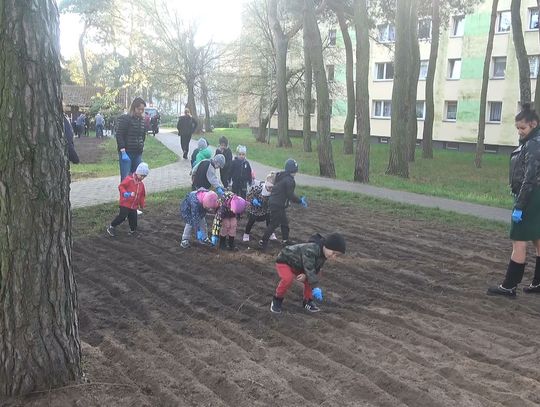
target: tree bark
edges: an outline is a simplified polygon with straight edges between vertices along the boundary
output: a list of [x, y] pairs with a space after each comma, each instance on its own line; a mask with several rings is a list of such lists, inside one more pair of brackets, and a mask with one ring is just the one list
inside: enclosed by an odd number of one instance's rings
[[485, 137], [486, 115], [487, 95], [489, 80], [490, 68], [494, 37], [497, 14], [498, 0], [493, 0], [491, 14], [490, 25], [484, 62], [482, 85], [481, 84], [480, 107], [477, 143], [476, 149], [475, 162], [476, 168], [481, 168], [482, 164], [482, 158], [485, 148], [484, 143]]
[[77, 312], [78, 299], [72, 268], [72, 247], [67, 146], [63, 136], [63, 124], [60, 76], [58, 13], [55, 0], [33, 2], [30, 9], [27, 3], [16, 0], [3, 0], [0, 16], [0, 59], [2, 67], [0, 87], [3, 91], [0, 109], [0, 259], [0, 397], [19, 395], [65, 385], [79, 378], [81, 351], [79, 339]]
[[278, 102], [278, 101], [276, 97], [272, 102], [269, 113], [264, 117], [260, 117], [259, 120], [258, 136], [256, 137], [256, 141], [261, 142], [266, 142], [267, 140], [267, 127], [270, 121], [270, 119], [274, 114], [277, 108]]
[[356, 106], [357, 140], [355, 163], [354, 180], [358, 182], [369, 183], [370, 150], [370, 124], [369, 101], [369, 87], [368, 83], [370, 46], [369, 39], [369, 20], [366, 2], [363, 0], [354, 0], [354, 21], [356, 37], [356, 58], [357, 62], [356, 71]]
[[[534, 107], [536, 112], [540, 112], [540, 69], [538, 69], [535, 88]], [[540, 0], [537, 0], [537, 5], [540, 10]], [[539, 38], [540, 41], [540, 29], [536, 29], [538, 30]]]
[[414, 45], [410, 43], [411, 37], [410, 30], [415, 29], [416, 31], [417, 17], [412, 13], [415, 9], [414, 4], [417, 0], [397, 0], [396, 15], [396, 36], [394, 81], [392, 95], [391, 132], [389, 164], [386, 173], [392, 175], [397, 175], [404, 178], [408, 178], [409, 174], [408, 169], [408, 157], [410, 142], [409, 133], [403, 129], [409, 130], [411, 116], [411, 110], [417, 107], [411, 104], [409, 78], [412, 72], [410, 48]]
[[529, 64], [528, 56], [524, 40], [521, 17], [520, 14], [521, 4], [521, 0], [512, 0], [511, 5], [511, 13], [512, 35], [518, 64], [520, 97], [520, 103], [529, 103], [531, 99], [530, 65]]
[[85, 21], [82, 33], [79, 37], [78, 46], [81, 59], [81, 61], [83, 72], [83, 77], [84, 81], [83, 85], [86, 86], [90, 84], [88, 68], [88, 66], [85, 53], [84, 41], [88, 27], [88, 23]]
[[292, 145], [288, 134], [289, 114], [288, 107], [287, 84], [287, 67], [286, 62], [289, 40], [288, 36], [284, 32], [281, 26], [277, 14], [278, 0], [268, 0], [268, 15], [276, 49], [276, 86], [278, 102], [277, 111], [278, 109], [278, 147], [291, 147]]
[[425, 102], [426, 106], [422, 142], [422, 157], [426, 159], [433, 159], [433, 135], [434, 113], [434, 84], [438, 54], [438, 50], [440, 38], [440, 0], [432, 0], [432, 35], [429, 60], [425, 86]]
[[[410, 106], [409, 115], [409, 119], [407, 128], [407, 132], [409, 141], [408, 156], [408, 162], [414, 162], [415, 160], [416, 145], [418, 132], [418, 121], [416, 113], [417, 92], [420, 63], [420, 54], [418, 36], [417, 25], [412, 25], [410, 32], [410, 51], [409, 55], [411, 72], [409, 76], [409, 102]], [[415, 1], [411, 3], [412, 10], [411, 11], [413, 19], [417, 20], [417, 3]]]
[[316, 91], [317, 99], [317, 142], [320, 172], [320, 175], [335, 178], [336, 174], [333, 160], [333, 156], [330, 135], [330, 104], [328, 84], [324, 63], [322, 51], [322, 42], [315, 12], [315, 5], [313, 0], [304, 0], [304, 29], [306, 32], [305, 37], [308, 41], [306, 45], [312, 64]]
[[209, 103], [208, 96], [208, 88], [207, 86], [205, 77], [201, 77], [201, 93], [203, 104], [205, 111], [205, 132], [212, 132], [210, 113]]
[[347, 112], [344, 125], [344, 135], [343, 154], [353, 154], [353, 134], [356, 108], [355, 103], [353, 56], [352, 43], [344, 13], [342, 10], [338, 10], [336, 13], [342, 34], [344, 43], [346, 60], [346, 82], [347, 104]]
[[307, 31], [303, 29], [304, 41], [304, 67], [305, 65], [304, 74], [305, 81], [303, 107], [303, 146], [304, 152], [312, 152], [311, 133], [311, 113], [313, 105], [312, 99], [313, 75], [312, 63], [307, 46], [309, 40], [306, 36]]

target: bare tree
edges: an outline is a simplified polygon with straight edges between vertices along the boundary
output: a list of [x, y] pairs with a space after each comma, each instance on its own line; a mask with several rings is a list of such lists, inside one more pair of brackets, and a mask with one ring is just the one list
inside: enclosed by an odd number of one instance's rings
[[476, 150], [475, 162], [476, 168], [481, 168], [482, 164], [482, 158], [485, 148], [484, 144], [485, 136], [486, 114], [487, 97], [491, 60], [496, 22], [497, 16], [498, 0], [493, 0], [492, 5], [490, 24], [486, 48], [484, 63], [482, 85], [481, 84], [480, 107], [478, 129], [478, 134]]
[[304, 73], [304, 88], [303, 111], [303, 148], [305, 152], [312, 152], [311, 133], [311, 114], [313, 106], [312, 98], [313, 76], [313, 72], [311, 58], [307, 46], [309, 43], [309, 38], [306, 38], [308, 31], [303, 29], [304, 59], [304, 64], [305, 68]]
[[[414, 162], [415, 158], [416, 146], [418, 130], [417, 114], [416, 110], [417, 94], [420, 64], [420, 55], [418, 35], [418, 23], [415, 23], [409, 31], [410, 39], [410, 73], [408, 77], [409, 87], [408, 99], [410, 104], [409, 113], [410, 116], [406, 128], [407, 136], [409, 140], [408, 157], [408, 162]], [[412, 12], [415, 22], [418, 21], [416, 8], [417, 4], [415, 0], [410, 6], [415, 8]]]
[[77, 313], [77, 294], [72, 267], [71, 218], [69, 196], [69, 177], [66, 142], [63, 137], [63, 123], [60, 78], [58, 11], [54, 0], [34, 2], [30, 11], [28, 3], [16, 0], [3, 0], [0, 16], [0, 59], [2, 63], [0, 86], [3, 90], [0, 110], [0, 184], [0, 318], [0, 397], [27, 394], [31, 392], [64, 385], [79, 378], [81, 374], [80, 362], [81, 358]]
[[531, 101], [530, 65], [529, 64], [528, 56], [524, 40], [522, 24], [520, 13], [521, 7], [521, 0], [512, 0], [511, 5], [511, 14], [512, 36], [518, 64], [519, 78], [520, 100], [521, 103], [527, 103]]

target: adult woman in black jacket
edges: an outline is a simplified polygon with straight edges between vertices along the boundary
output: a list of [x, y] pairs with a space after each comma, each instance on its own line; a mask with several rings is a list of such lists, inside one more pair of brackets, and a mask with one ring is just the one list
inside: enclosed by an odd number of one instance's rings
[[119, 157], [121, 181], [128, 175], [135, 172], [138, 166], [142, 161], [142, 157], [146, 135], [146, 130], [143, 118], [146, 104], [142, 98], [138, 97], [133, 100], [128, 114], [121, 115], [118, 119], [118, 126], [116, 132], [116, 137]]
[[515, 118], [516, 125], [519, 135], [519, 147], [511, 154], [510, 173], [510, 185], [515, 199], [510, 232], [510, 237], [512, 241], [513, 250], [504, 281], [499, 285], [488, 289], [487, 295], [501, 295], [515, 298], [517, 286], [521, 281], [524, 273], [527, 247], [529, 241], [533, 241], [536, 248], [536, 260], [535, 271], [532, 283], [523, 290], [527, 293], [540, 293], [540, 135], [539, 118], [536, 112], [532, 110], [529, 104], [524, 104], [522, 110]]

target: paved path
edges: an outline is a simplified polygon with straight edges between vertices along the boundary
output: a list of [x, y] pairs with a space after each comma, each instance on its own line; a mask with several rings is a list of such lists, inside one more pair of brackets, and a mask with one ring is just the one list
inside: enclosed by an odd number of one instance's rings
[[[509, 222], [511, 214], [509, 210], [430, 196], [378, 187], [368, 185], [301, 174], [297, 174], [296, 181], [299, 186], [306, 186], [323, 187], [357, 193], [398, 202], [432, 208], [438, 208], [463, 214], [473, 215], [480, 218], [504, 222]], [[116, 201], [118, 197], [117, 187], [119, 182], [119, 176], [72, 182], [71, 187], [71, 202], [73, 207], [81, 207]], [[151, 170], [150, 176], [144, 181], [149, 192], [162, 191], [191, 185], [191, 180], [189, 175], [190, 161], [179, 158], [178, 162], [166, 166]], [[160, 133], [155, 137], [180, 157], [181, 155], [180, 141], [178, 135], [171, 133]], [[258, 177], [262, 179], [269, 171], [277, 169], [251, 161], [251, 165]], [[190, 150], [196, 149], [196, 141], [191, 140]]]

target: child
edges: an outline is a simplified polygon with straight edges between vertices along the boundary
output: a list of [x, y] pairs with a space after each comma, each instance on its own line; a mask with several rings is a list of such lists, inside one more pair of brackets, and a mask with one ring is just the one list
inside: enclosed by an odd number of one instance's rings
[[294, 192], [296, 184], [294, 178], [298, 170], [298, 165], [296, 161], [292, 159], [288, 159], [285, 164], [284, 171], [276, 174], [275, 183], [270, 196], [268, 204], [269, 212], [269, 224], [262, 238], [258, 243], [262, 251], [266, 250], [270, 236], [278, 226], [281, 226], [282, 239], [284, 245], [292, 244], [289, 240], [289, 222], [286, 213], [286, 209], [289, 205], [289, 201], [300, 204], [305, 208], [307, 207], [307, 199], [303, 196], [300, 198], [296, 196]]
[[308, 243], [298, 244], [285, 247], [278, 255], [276, 261], [276, 269], [280, 279], [273, 298], [270, 309], [274, 313], [281, 313], [282, 309], [282, 303], [286, 293], [295, 280], [303, 282], [304, 286], [303, 297], [303, 307], [310, 312], [318, 312], [320, 310], [314, 302], [313, 297], [322, 302], [323, 296], [322, 289], [318, 287], [319, 280], [317, 275], [327, 259], [335, 259], [338, 255], [346, 253], [346, 244], [342, 235], [338, 233], [332, 233], [325, 238], [319, 234], [314, 235]]
[[229, 184], [230, 173], [230, 169], [233, 158], [231, 149], [228, 146], [228, 140], [225, 136], [221, 136], [219, 140], [219, 147], [215, 150], [215, 155], [222, 154], [225, 158], [225, 166], [220, 170], [220, 174], [221, 180], [225, 188], [227, 188]]
[[[248, 205], [246, 211], [248, 214], [248, 218], [243, 237], [243, 241], [246, 242], [250, 240], [250, 232], [255, 222], [266, 221], [267, 228], [269, 224], [268, 203], [269, 197], [271, 193], [275, 179], [276, 172], [272, 171], [266, 176], [266, 181], [257, 185], [252, 188], [247, 195], [247, 201]], [[269, 240], [278, 240], [273, 232]]]
[[191, 164], [192, 168], [196, 165], [202, 160], [211, 158], [211, 151], [206, 140], [204, 138], [200, 138], [197, 142], [198, 146], [193, 152], [191, 158]]
[[237, 155], [233, 161], [231, 165], [230, 178], [232, 181], [232, 191], [237, 195], [245, 199], [247, 194], [248, 183], [250, 186], [252, 182], [252, 170], [250, 164], [246, 158], [247, 148], [240, 144], [237, 148]]
[[206, 212], [216, 210], [218, 206], [218, 197], [216, 193], [203, 188], [201, 188], [187, 194], [180, 206], [180, 212], [182, 217], [186, 223], [182, 234], [181, 247], [185, 249], [190, 248], [190, 238], [193, 230], [197, 230], [196, 235], [198, 240], [203, 243], [209, 245], [211, 242], [207, 235]]
[[246, 201], [242, 198], [227, 190], [219, 199], [219, 206], [214, 219], [212, 230], [212, 245], [216, 246], [219, 235], [220, 249], [226, 249], [228, 244], [228, 249], [232, 251], [237, 250], [234, 242], [237, 226], [237, 216], [244, 212], [246, 205]]
[[115, 236], [115, 227], [124, 222], [127, 216], [130, 228], [129, 235], [134, 234], [137, 228], [137, 209], [145, 207], [145, 188], [143, 180], [149, 173], [149, 168], [147, 164], [143, 162], [138, 165], [134, 174], [126, 176], [120, 184], [118, 188], [120, 193], [120, 211], [118, 215], [111, 223], [106, 230], [109, 235], [113, 237]]

